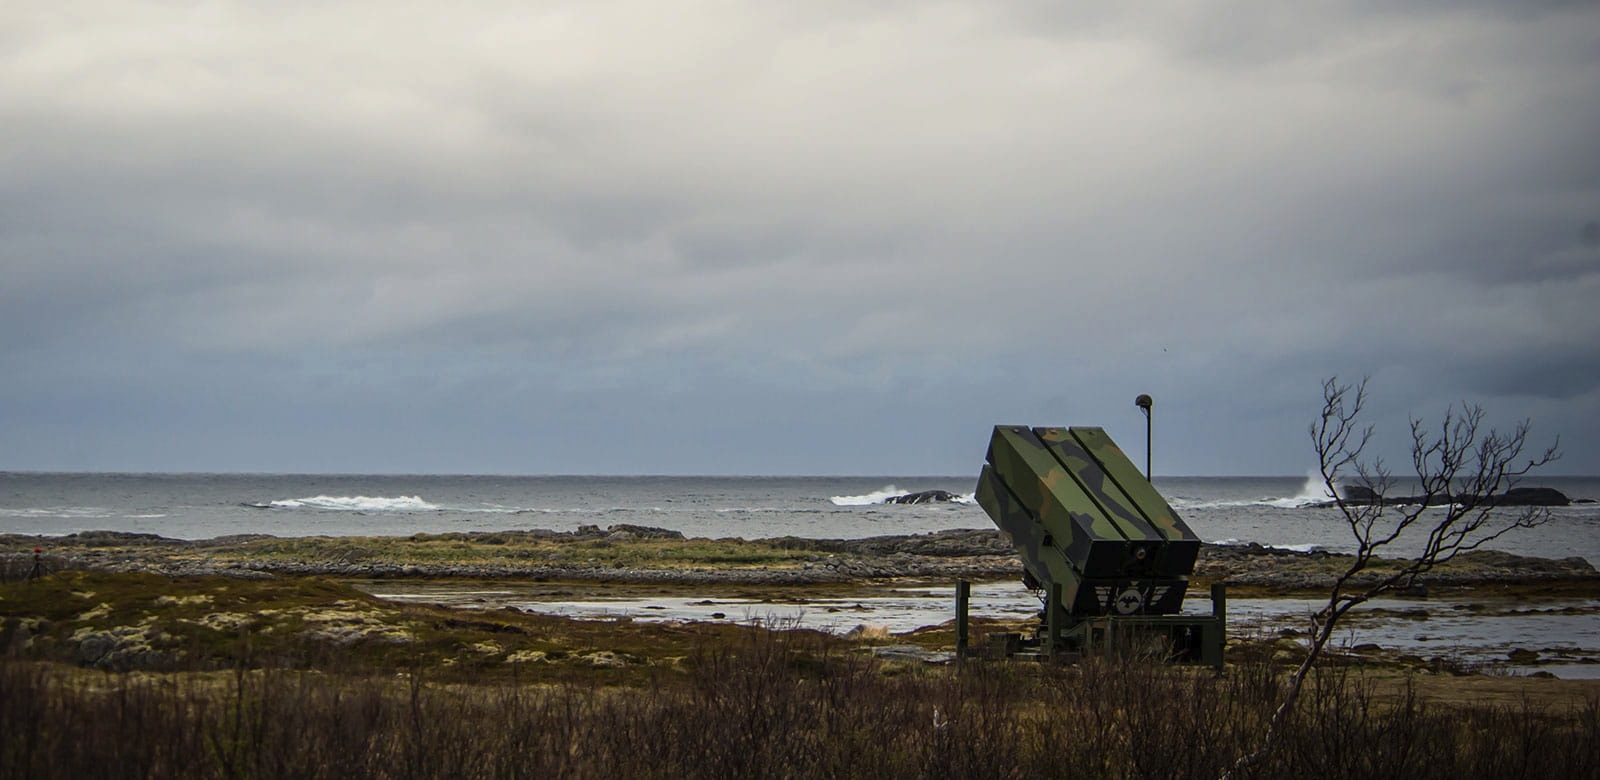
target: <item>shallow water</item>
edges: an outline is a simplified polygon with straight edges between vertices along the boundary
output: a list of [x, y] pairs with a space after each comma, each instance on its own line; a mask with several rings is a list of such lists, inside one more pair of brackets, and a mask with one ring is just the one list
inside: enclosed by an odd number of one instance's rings
[[[1579, 662], [1600, 660], [1600, 599], [1561, 599], [1539, 602], [1536, 608], [1521, 600], [1498, 598], [1471, 602], [1407, 599], [1379, 599], [1349, 614], [1333, 645], [1345, 648], [1371, 643], [1390, 651], [1428, 658], [1438, 657], [1513, 674], [1544, 670], [1566, 678], [1600, 678], [1600, 664]], [[552, 598], [535, 593], [535, 587], [497, 584], [488, 587], [415, 581], [367, 582], [362, 588], [384, 599], [480, 608], [514, 607], [520, 610], [579, 618], [685, 622], [726, 620], [775, 626], [814, 628], [842, 634], [862, 625], [900, 633], [954, 619], [954, 587], [932, 585], [895, 588], [871, 596], [777, 601], [747, 597], [663, 594], [604, 598], [604, 588], [585, 588], [581, 599]], [[1301, 630], [1320, 603], [1309, 599], [1244, 598], [1227, 600], [1229, 636], [1274, 636], [1286, 630]], [[971, 615], [1026, 620], [1039, 613], [1040, 601], [1018, 583], [973, 583], [970, 602]], [[1208, 594], [1191, 594], [1183, 610], [1190, 614], [1211, 614]], [[1512, 663], [1508, 654], [1517, 649], [1538, 652], [1540, 663]]]

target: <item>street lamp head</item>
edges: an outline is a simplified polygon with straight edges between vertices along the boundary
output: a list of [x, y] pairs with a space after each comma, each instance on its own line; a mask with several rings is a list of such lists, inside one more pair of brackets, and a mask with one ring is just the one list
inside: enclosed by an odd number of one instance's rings
[[1135, 400], [1135, 405], [1139, 408], [1146, 418], [1147, 423], [1146, 430], [1146, 464], [1145, 475], [1148, 480], [1152, 476], [1151, 465], [1151, 418], [1153, 403], [1153, 398], [1147, 394], [1139, 394]]

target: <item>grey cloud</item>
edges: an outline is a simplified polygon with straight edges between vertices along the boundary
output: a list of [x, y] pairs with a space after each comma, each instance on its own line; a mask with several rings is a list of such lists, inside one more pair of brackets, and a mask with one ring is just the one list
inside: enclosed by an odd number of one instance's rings
[[1259, 0], [1240, 0], [1177, 8], [1158, 3], [1120, 4], [1112, 6], [1072, 5], [1027, 0], [991, 4], [1024, 29], [1067, 40], [1130, 38], [1150, 41], [1161, 49], [1193, 62], [1232, 68], [1251, 68], [1279, 62], [1319, 58], [1353, 42], [1371, 44], [1410, 27], [1409, 46], [1426, 45], [1426, 33], [1454, 34], [1464, 22], [1496, 25], [1546, 23], [1553, 17], [1561, 21], [1590, 18], [1594, 9], [1582, 0], [1547, 0], [1525, 3], [1514, 0], [1480, 0], [1446, 3], [1417, 0], [1357, 3], [1311, 2], [1288, 5]]
[[1464, 394], [1498, 397], [1529, 397], [1556, 400], [1570, 400], [1600, 396], [1600, 347], [1584, 350], [1532, 350], [1503, 356], [1491, 362], [1467, 364], [1456, 368], [1457, 380]]
[[1596, 248], [1600, 248], [1600, 221], [1590, 220], [1584, 224], [1580, 232], [1580, 239], [1583, 246], [1591, 249]]
[[[0, 23], [19, 55], [0, 62], [0, 273], [0, 372], [28, 377], [1, 394], [17, 467], [71, 461], [67, 438], [90, 436], [84, 462], [137, 463], [139, 418], [172, 432], [160, 463], [293, 469], [296, 442], [321, 442], [319, 468], [518, 469], [519, 433], [560, 450], [601, 431], [637, 431], [651, 446], [615, 469], [648, 470], [665, 462], [706, 470], [965, 470], [972, 440], [993, 422], [1116, 420], [1137, 392], [1155, 392], [1170, 416], [1169, 467], [1190, 472], [1272, 471], [1303, 456], [1303, 426], [1322, 376], [1373, 374], [1406, 400], [1474, 392], [1562, 415], [1584, 403], [1593, 344], [1594, 243], [1584, 231], [1600, 214], [1592, 140], [1600, 130], [1592, 9], [1555, 4], [1525, 13], [1500, 4], [1365, 11], [1344, 6], [1074, 7], [951, 3], [933, 8], [839, 3], [706, 9], [625, 4], [377, 12], [354, 3], [264, 17], [246, 6], [219, 6], [195, 37], [179, 10], [120, 8], [100, 27], [31, 11]], [[526, 468], [607, 470], [598, 448]], [[761, 452], [763, 420], [795, 438], [784, 452]], [[328, 445], [327, 421], [346, 420], [354, 444]], [[271, 446], [247, 455], [227, 443], [250, 438]], [[340, 33], [356, 18], [370, 25], [361, 41]]]

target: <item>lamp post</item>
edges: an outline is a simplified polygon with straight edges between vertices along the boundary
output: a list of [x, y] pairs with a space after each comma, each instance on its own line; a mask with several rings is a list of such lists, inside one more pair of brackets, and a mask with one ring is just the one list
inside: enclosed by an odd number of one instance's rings
[[1153, 404], [1153, 398], [1147, 394], [1139, 394], [1135, 400], [1135, 404], [1145, 416], [1147, 424], [1146, 475], [1147, 481], [1153, 478], [1151, 463], [1151, 415]]

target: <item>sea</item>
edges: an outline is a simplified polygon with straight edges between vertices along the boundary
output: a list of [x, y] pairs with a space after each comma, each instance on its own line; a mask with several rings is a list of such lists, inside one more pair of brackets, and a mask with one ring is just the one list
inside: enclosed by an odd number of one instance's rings
[[[758, 539], [775, 537], [854, 538], [995, 527], [972, 498], [976, 476], [887, 477], [338, 475], [67, 473], [0, 472], [0, 533], [57, 536], [92, 530], [130, 531], [190, 540], [252, 533], [280, 536], [408, 536], [416, 533], [475, 532], [527, 529], [575, 530], [581, 526], [639, 525], [678, 531], [689, 537]], [[1319, 480], [1312, 477], [1156, 477], [1153, 484], [1204, 541], [1227, 544], [1258, 544], [1285, 549], [1347, 551], [1353, 548], [1352, 535], [1337, 510], [1318, 505], [1327, 499]], [[1525, 555], [1555, 558], [1579, 556], [1600, 567], [1600, 502], [1551, 509], [1548, 523], [1503, 536], [1487, 547]], [[1600, 477], [1548, 477], [1521, 484], [1554, 488], [1574, 499], [1600, 499]], [[885, 497], [928, 490], [948, 491], [955, 501], [915, 505], [883, 504]], [[1423, 539], [1402, 537], [1393, 554], [1415, 553]]]
[[[854, 538], [995, 527], [972, 498], [976, 476], [727, 477], [0, 473], [0, 532], [48, 537], [98, 530], [144, 533], [189, 540], [258, 533], [279, 536], [406, 536], [423, 533], [548, 529], [562, 531], [627, 524], [676, 530], [692, 538]], [[359, 585], [379, 597], [480, 609], [506, 607], [591, 619], [710, 621], [725, 619], [847, 632], [868, 626], [899, 632], [949, 620], [954, 584], [906, 583], [873, 595], [795, 599], [777, 603], [758, 597], [663, 592], [649, 596], [595, 593], [554, 600], [515, 580], [474, 583], [399, 579]], [[1379, 599], [1348, 619], [1347, 644], [1368, 643], [1428, 658], [1447, 658], [1505, 675], [1547, 672], [1566, 678], [1600, 677], [1600, 599], [1560, 597], [1532, 605], [1513, 599], [1482, 599], [1467, 603]], [[1354, 548], [1350, 530], [1313, 477], [1156, 477], [1153, 484], [1204, 541], [1303, 550], [1347, 551]], [[1580, 556], [1600, 567], [1600, 502], [1551, 508], [1547, 523], [1502, 536], [1486, 547], [1550, 559]], [[1228, 600], [1229, 636], [1274, 636], [1299, 630], [1318, 605], [1314, 600], [1237, 598]], [[973, 614], [1026, 619], [1039, 611], [1037, 596], [1016, 582], [974, 584]], [[1557, 489], [1573, 499], [1600, 499], [1600, 477], [1549, 477], [1523, 484]], [[887, 497], [929, 490], [948, 491], [955, 501], [915, 505], [884, 504]], [[1195, 591], [1184, 604], [1185, 612], [1209, 613], [1207, 594]], [[1422, 539], [1403, 536], [1389, 554], [1415, 553]]]

